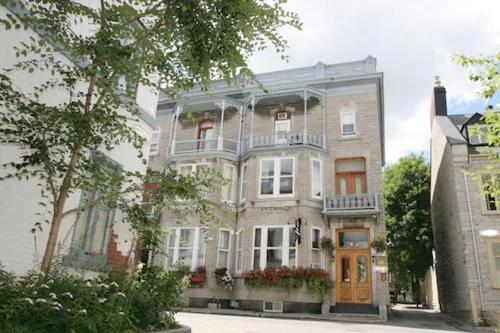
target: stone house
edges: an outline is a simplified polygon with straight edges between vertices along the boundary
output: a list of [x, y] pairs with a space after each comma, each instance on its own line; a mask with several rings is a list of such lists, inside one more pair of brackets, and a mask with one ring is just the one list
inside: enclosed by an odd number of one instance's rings
[[[187, 222], [179, 223], [176, 217], [167, 212], [160, 215], [160, 221], [167, 231], [162, 248], [154, 252], [153, 264], [169, 267], [185, 264], [193, 271], [202, 266], [206, 267], [206, 281], [202, 288], [189, 288], [186, 293], [190, 306], [203, 307], [215, 299], [221, 306], [260, 311], [307, 312], [320, 313], [322, 308], [338, 312], [364, 309], [385, 316], [389, 300], [386, 256], [371, 249], [372, 240], [385, 235], [383, 204], [384, 124], [383, 74], [376, 71], [376, 58], [369, 57], [360, 61], [328, 65], [320, 62], [313, 66], [256, 75], [258, 81], [266, 88], [265, 92], [256, 84], [228, 84], [224, 81], [213, 81], [209, 93], [197, 87], [175, 100], [160, 95], [157, 117], [159, 131], [155, 134], [154, 153], [150, 155], [149, 166], [154, 170], [173, 168], [186, 175], [202, 168], [214, 168], [232, 182], [218, 193], [212, 193], [210, 199], [227, 203], [233, 219], [225, 218], [222, 225], [201, 226], [196, 217], [191, 217]], [[322, 268], [330, 274], [334, 286], [323, 298], [303, 288], [288, 291], [283, 288], [271, 287], [252, 288], [245, 285], [242, 277], [247, 270], [280, 266]], [[216, 268], [227, 268], [236, 281], [233, 290], [227, 290], [217, 285], [213, 273]], [[333, 240], [335, 250], [330, 254], [320, 248], [323, 237]]]
[[[74, 214], [66, 216], [62, 223], [57, 243], [56, 257], [69, 267], [93, 271], [104, 272], [133, 260], [134, 235], [129, 231], [129, 227], [120, 221], [120, 213], [105, 207], [92, 207], [78, 217]], [[0, 235], [0, 262], [6, 270], [21, 274], [40, 265], [46, 245], [50, 228], [48, 224], [42, 223], [43, 231], [30, 232], [37, 222], [43, 222], [43, 218], [48, 218], [50, 213], [38, 204], [42, 199], [37, 179], [31, 178], [27, 180], [12, 179], [0, 181], [0, 224], [2, 228]], [[37, 31], [33, 27], [23, 30], [0, 30], [0, 38], [2, 42], [2, 51], [0, 55], [0, 70], [8, 68], [17, 62], [15, 46], [22, 42], [29, 42], [31, 37], [36, 40], [47, 37], [46, 31]], [[136, 132], [146, 138], [150, 138], [154, 130], [157, 95], [139, 85], [136, 100], [140, 108], [140, 120], [134, 125]], [[135, 148], [127, 144], [122, 144], [110, 151], [102, 150], [101, 156], [123, 170], [145, 172], [146, 168]], [[26, 93], [32, 92], [33, 88], [49, 79], [50, 72], [36, 71], [30, 75], [21, 71], [14, 71], [9, 74], [18, 89]], [[22, 147], [12, 145], [0, 144], [0, 166], [18, 159], [22, 152]], [[0, 18], [4, 19], [9, 15], [25, 15], [28, 9], [19, 1], [15, 5], [7, 3], [0, 5]], [[40, 98], [47, 103], [54, 105], [68, 101], [64, 91], [54, 89]], [[95, 195], [77, 190], [70, 195], [66, 203], [65, 212], [78, 207], [84, 195]], [[56, 53], [56, 59], [66, 64], [76, 61], [69, 53]], [[142, 147], [143, 156], [149, 156], [149, 139]], [[0, 167], [0, 178], [7, 171]], [[47, 41], [52, 42], [49, 35]]]
[[487, 148], [486, 138], [482, 135], [476, 135], [471, 129], [475, 126], [480, 126], [481, 130], [485, 130], [479, 113], [466, 115], [448, 114], [445, 89], [437, 79], [433, 94], [433, 102], [431, 108], [431, 128], [432, 132], [431, 147], [431, 207], [436, 256], [436, 269], [441, 311], [476, 324], [483, 322], [500, 324], [500, 205], [498, 199], [483, 193], [483, 182], [491, 176], [491, 171], [486, 171], [487, 159], [482, 149]]

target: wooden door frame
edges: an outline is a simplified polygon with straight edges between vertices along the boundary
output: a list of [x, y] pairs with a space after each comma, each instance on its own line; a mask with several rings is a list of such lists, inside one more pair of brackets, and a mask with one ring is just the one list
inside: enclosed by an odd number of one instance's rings
[[[336, 281], [336, 292], [335, 290], [336, 303], [342, 304], [340, 297], [340, 290], [339, 285], [342, 277], [341, 264], [341, 257], [346, 255], [350, 257], [351, 273], [351, 278], [352, 282], [351, 285], [353, 289], [353, 297], [352, 302], [358, 304], [371, 304], [373, 301], [373, 295], [372, 288], [373, 284], [372, 275], [372, 265], [370, 243], [370, 228], [340, 228], [336, 230], [336, 252], [335, 259]], [[357, 273], [357, 264], [355, 260], [356, 256], [361, 254], [362, 255], [366, 255], [367, 261], [367, 272], [369, 295], [369, 300], [366, 302], [356, 302], [356, 287], [352, 285], [356, 283]], [[339, 236], [340, 232], [344, 232], [347, 231], [366, 231], [368, 238], [367, 248], [340, 248]]]

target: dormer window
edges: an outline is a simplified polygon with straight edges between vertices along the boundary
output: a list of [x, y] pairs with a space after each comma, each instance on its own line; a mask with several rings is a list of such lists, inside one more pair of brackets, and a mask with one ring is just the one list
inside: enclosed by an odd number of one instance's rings
[[487, 144], [488, 142], [488, 136], [487, 138], [488, 130], [488, 126], [485, 124], [476, 124], [472, 125], [468, 125], [467, 128], [469, 139], [469, 143], [475, 145], [483, 144]]

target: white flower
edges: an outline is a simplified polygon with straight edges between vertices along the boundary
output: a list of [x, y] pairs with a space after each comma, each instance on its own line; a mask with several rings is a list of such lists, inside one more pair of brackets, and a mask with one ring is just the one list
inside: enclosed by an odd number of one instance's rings
[[84, 284], [88, 287], [92, 286], [91, 285], [91, 282], [89, 281], [88, 281]]
[[99, 287], [107, 289], [109, 289], [109, 285], [105, 283], [101, 283], [100, 285], [99, 283]]
[[49, 292], [49, 296], [53, 299], [57, 299], [57, 297], [55, 293], [54, 292], [51, 292], [50, 294]]
[[62, 294], [62, 295], [71, 299], [73, 299], [73, 296], [71, 292], [66, 292]]
[[109, 285], [114, 287], [118, 287], [119, 285], [114, 281], [109, 284]]
[[142, 262], [138, 264], [137, 267], [138, 270], [142, 270], [144, 266], [144, 265]]
[[46, 282], [49, 284], [51, 284], [55, 282], [53, 281], [55, 280], [51, 279]]
[[122, 292], [118, 292], [117, 295], [122, 297], [125, 298], [126, 298], [126, 295]]
[[58, 303], [59, 302], [54, 302], [53, 305], [53, 309], [58, 311], [63, 307], [62, 304]]
[[79, 313], [84, 314], [86, 315], [87, 313], [86, 309], [83, 309], [79, 311]]
[[117, 313], [120, 315], [125, 315], [125, 313], [121, 311]]
[[34, 302], [39, 303], [47, 303], [47, 300], [42, 298], [41, 298], [39, 299], [38, 299]]
[[104, 303], [108, 300], [105, 298], [99, 298], [99, 303], [103, 304]]
[[33, 294], [33, 295], [37, 295], [38, 293], [38, 291], [34, 291]]
[[30, 298], [24, 298], [24, 300], [32, 305], [34, 304], [33, 300]]
[[40, 287], [42, 288], [49, 289], [49, 286], [46, 284], [42, 284]]

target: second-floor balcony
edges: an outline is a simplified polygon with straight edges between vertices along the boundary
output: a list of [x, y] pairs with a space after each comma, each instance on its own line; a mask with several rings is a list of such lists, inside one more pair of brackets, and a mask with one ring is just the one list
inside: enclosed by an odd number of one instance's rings
[[312, 133], [305, 131], [298, 131], [296, 132], [289, 132], [269, 134], [256, 134], [242, 141], [241, 153], [243, 154], [247, 152], [251, 149], [266, 148], [276, 147], [277, 148], [288, 148], [286, 147], [294, 148], [303, 145], [308, 145], [323, 148], [323, 134]]
[[172, 149], [172, 154], [187, 154], [209, 152], [219, 151], [234, 154], [238, 154], [238, 142], [235, 140], [226, 139], [222, 137], [217, 138], [203, 139], [178, 141], [174, 142]]
[[330, 216], [359, 216], [379, 213], [379, 202], [377, 193], [369, 193], [367, 194], [343, 195], [329, 195], [324, 198], [324, 214]]

